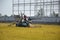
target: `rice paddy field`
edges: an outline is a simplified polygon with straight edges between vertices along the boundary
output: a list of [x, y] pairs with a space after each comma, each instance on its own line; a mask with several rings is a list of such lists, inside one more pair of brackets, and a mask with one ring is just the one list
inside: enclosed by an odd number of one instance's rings
[[55, 25], [51, 24], [53, 25], [49, 24], [51, 25], [45, 24], [34, 24], [30, 25], [33, 27], [17, 27], [14, 25], [9, 25], [12, 23], [0, 23], [0, 40], [60, 40], [60, 25], [57, 25], [53, 24]]

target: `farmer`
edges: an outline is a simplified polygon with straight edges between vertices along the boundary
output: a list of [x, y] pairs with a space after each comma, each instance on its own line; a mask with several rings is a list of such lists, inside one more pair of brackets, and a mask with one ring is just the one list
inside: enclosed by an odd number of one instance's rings
[[24, 15], [24, 21], [27, 21], [27, 17], [28, 16]]

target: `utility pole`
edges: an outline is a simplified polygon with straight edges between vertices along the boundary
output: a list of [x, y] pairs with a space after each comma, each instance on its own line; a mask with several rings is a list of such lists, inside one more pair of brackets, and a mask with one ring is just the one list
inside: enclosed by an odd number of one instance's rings
[[38, 0], [33, 1], [35, 2], [34, 11], [35, 16], [37, 13], [37, 5], [38, 3], [37, 2]]
[[60, 16], [60, 0], [59, 1], [59, 5], [58, 3], [59, 7], [59, 18]]
[[12, 0], [12, 13], [14, 17], [14, 0]]
[[19, 0], [18, 1], [18, 15], [19, 13]]

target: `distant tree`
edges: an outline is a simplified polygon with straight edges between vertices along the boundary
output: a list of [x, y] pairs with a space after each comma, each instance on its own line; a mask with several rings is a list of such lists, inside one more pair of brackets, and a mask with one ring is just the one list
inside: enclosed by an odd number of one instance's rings
[[58, 17], [58, 13], [57, 15], [54, 10], [53, 13], [52, 12], [51, 17]]
[[55, 14], [56, 17], [58, 17], [58, 14]]
[[44, 9], [42, 7], [38, 12], [38, 16], [44, 16]]
[[38, 16], [40, 16], [40, 9], [37, 15]]
[[0, 14], [0, 18], [2, 16], [1, 12]]
[[41, 8], [41, 16], [44, 16], [44, 10], [45, 9]]
[[4, 17], [9, 17], [6, 15], [4, 15]]
[[53, 10], [53, 13], [54, 17], [58, 17], [58, 13], [57, 15]]
[[14, 17], [14, 15], [11, 15], [11, 17]]
[[55, 11], [53, 11], [53, 16], [55, 16]]

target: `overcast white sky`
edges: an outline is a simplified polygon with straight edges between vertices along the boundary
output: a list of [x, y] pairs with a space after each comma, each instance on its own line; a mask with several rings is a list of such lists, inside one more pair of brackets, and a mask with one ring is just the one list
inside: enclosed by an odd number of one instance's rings
[[[3, 15], [9, 15], [9, 17], [12, 13], [12, 0], [0, 0], [0, 13]], [[26, 1], [30, 2], [28, 0]], [[22, 0], [20, 1], [23, 2]], [[28, 13], [28, 15], [29, 15], [29, 14]]]
[[12, 0], [0, 0], [0, 13], [3, 15], [7, 14], [5, 15], [11, 15], [12, 13]]
[[[0, 13], [3, 15], [9, 15], [9, 17], [12, 13], [12, 0], [0, 0]], [[19, 2], [23, 2], [23, 0], [22, 0]], [[33, 0], [32, 2], [34, 2]], [[44, 0], [45, 1], [47, 0]], [[49, 0], [49, 1], [50, 1], [51, 0]], [[55, 0], [55, 1], [56, 1], [57, 0]], [[28, 2], [29, 2], [29, 1], [28, 0]], [[41, 0], [41, 1], [42, 1], [42, 0]]]

